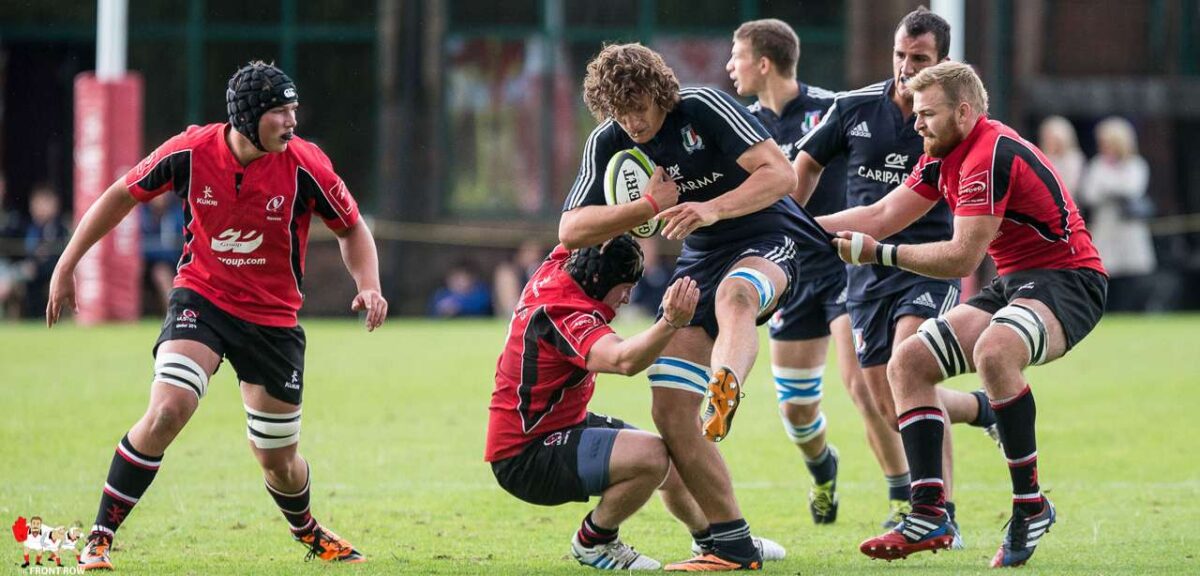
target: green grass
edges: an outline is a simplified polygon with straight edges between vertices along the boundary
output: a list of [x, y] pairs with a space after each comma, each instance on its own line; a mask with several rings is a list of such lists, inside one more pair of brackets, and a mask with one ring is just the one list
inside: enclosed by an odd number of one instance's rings
[[[246, 446], [243, 413], [230, 367], [222, 367], [194, 419], [167, 453], [160, 475], [119, 535], [113, 558], [121, 572], [135, 574], [590, 574], [565, 556], [571, 535], [587, 505], [538, 508], [515, 500], [498, 488], [481, 459], [492, 373], [505, 329], [501, 322], [461, 323], [394, 321], [373, 335], [348, 322], [310, 321], [302, 450], [312, 464], [315, 515], [367, 553], [372, 561], [359, 567], [302, 563], [304, 549], [290, 541], [284, 522], [263, 488], [260, 473]], [[1200, 363], [1200, 316], [1109, 318], [1066, 360], [1029, 371], [1037, 398], [1042, 486], [1054, 497], [1061, 517], [1028, 569], [1035, 574], [1200, 574]], [[158, 326], [148, 324], [95, 328], [0, 324], [0, 522], [40, 513], [50, 523], [91, 522], [115, 443], [144, 410], [153, 366], [149, 351]], [[956, 427], [957, 503], [968, 549], [889, 564], [871, 561], [857, 553], [857, 542], [876, 533], [886, 504], [883, 480], [863, 441], [862, 428], [835, 374], [827, 379], [825, 410], [842, 457], [840, 518], [836, 526], [814, 527], [805, 508], [808, 480], [797, 451], [785, 438], [776, 414], [765, 352], [751, 378], [734, 433], [721, 447], [732, 469], [740, 502], [756, 533], [776, 539], [789, 549], [789, 558], [766, 569], [779, 574], [981, 574], [1000, 540], [1008, 509], [1008, 474], [995, 447], [978, 430]], [[671, 562], [687, 555], [687, 535], [656, 499], [623, 527], [624, 538], [652, 557]], [[593, 407], [651, 429], [648, 388], [644, 378], [602, 377]], [[0, 563], [15, 574], [21, 548], [6, 537]], [[967, 376], [953, 381], [955, 388], [972, 389], [978, 380]], [[641, 326], [623, 324], [626, 335]]]

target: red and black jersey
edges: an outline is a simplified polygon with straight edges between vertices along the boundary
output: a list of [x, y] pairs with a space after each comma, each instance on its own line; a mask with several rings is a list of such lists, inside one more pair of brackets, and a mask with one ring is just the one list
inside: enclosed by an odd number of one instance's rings
[[1000, 122], [982, 116], [969, 135], [943, 159], [923, 155], [904, 184], [931, 201], [945, 197], [955, 216], [994, 215], [1004, 217], [997, 236], [991, 242], [987, 251], [996, 264], [999, 276], [1030, 269], [1073, 269], [1086, 268], [1105, 273], [1101, 260], [1074, 202], [1055, 169], [1039, 149], [1019, 136], [1015, 131]]
[[580, 287], [563, 269], [569, 251], [559, 244], [525, 286], [510, 323], [504, 351], [498, 360], [491, 403], [485, 458], [489, 463], [517, 455], [527, 444], [540, 435], [577, 424], [586, 418], [587, 406], [594, 392], [595, 374], [586, 369], [587, 356], [594, 342], [613, 331], [608, 324], [616, 313], [609, 306], [586, 295]]
[[192, 127], [168, 140], [124, 176], [131, 194], [142, 203], [171, 189], [184, 201], [184, 245], [174, 286], [192, 289], [231, 315], [256, 324], [279, 327], [295, 326], [303, 298], [301, 290], [310, 219], [315, 211], [333, 231], [344, 230], [354, 225], [359, 218], [357, 204], [323, 152], [316, 145], [293, 137], [284, 152], [268, 154], [242, 167], [224, 140], [229, 124], [212, 124]]

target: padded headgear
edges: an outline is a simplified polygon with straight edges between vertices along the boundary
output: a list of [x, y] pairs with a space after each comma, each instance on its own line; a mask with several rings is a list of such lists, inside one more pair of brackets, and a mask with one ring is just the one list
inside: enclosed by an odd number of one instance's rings
[[644, 256], [640, 246], [629, 234], [623, 234], [601, 245], [582, 248], [573, 251], [566, 262], [565, 270], [583, 289], [588, 296], [596, 300], [602, 300], [614, 286], [624, 283], [636, 283], [642, 277], [644, 265]]
[[230, 123], [237, 131], [247, 138], [261, 151], [265, 151], [259, 137], [259, 122], [263, 114], [272, 108], [298, 102], [298, 94], [294, 83], [286, 74], [272, 64], [268, 64], [261, 61], [253, 61], [238, 70], [229, 80], [226, 93], [227, 109]]

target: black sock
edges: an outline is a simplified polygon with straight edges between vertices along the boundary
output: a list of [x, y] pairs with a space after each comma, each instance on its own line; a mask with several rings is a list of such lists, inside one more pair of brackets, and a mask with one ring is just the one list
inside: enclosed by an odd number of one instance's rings
[[707, 552], [711, 550], [713, 546], [713, 539], [711, 531], [707, 528], [703, 529], [703, 530], [695, 532], [691, 532], [693, 539], [698, 546], [700, 546], [702, 552]]
[[736, 559], [749, 559], [758, 558], [759, 553], [753, 542], [748, 524], [743, 517], [735, 520], [727, 522], [712, 523], [709, 528], [713, 538], [713, 550], [719, 554], [726, 555]]
[[1014, 508], [1030, 513], [1038, 513], [1042, 508], [1042, 496], [1038, 482], [1037, 465], [1037, 452], [1035, 428], [1036, 406], [1031, 390], [1027, 385], [1017, 396], [997, 402], [992, 405], [997, 417], [998, 429], [1009, 468], [1013, 491]]
[[989, 400], [986, 394], [983, 390], [976, 390], [970, 393], [976, 398], [978, 405], [978, 410], [976, 418], [971, 422], [971, 426], [986, 428], [996, 423], [996, 415], [992, 408]]
[[137, 451], [130, 442], [127, 434], [121, 440], [113, 456], [94, 525], [92, 530], [104, 533], [111, 537], [122, 523], [152, 482], [161, 464], [162, 456], [148, 456]]
[[942, 455], [941, 450], [944, 433], [944, 414], [938, 407], [926, 407], [913, 408], [899, 416], [898, 423], [912, 478], [912, 503], [914, 512], [931, 516], [941, 516], [944, 512], [944, 485], [942, 477]]
[[592, 512], [589, 512], [582, 522], [578, 534], [578, 539], [583, 546], [590, 548], [600, 545], [611, 543], [617, 539], [619, 527], [610, 529], [599, 527], [592, 520]]
[[291, 532], [295, 535], [302, 535], [308, 533], [317, 525], [310, 512], [310, 495], [311, 471], [306, 462], [306, 482], [302, 489], [295, 493], [289, 493], [276, 489], [266, 482], [264, 484], [290, 526]]
[[838, 461], [829, 445], [827, 445], [822, 453], [812, 460], [806, 459], [805, 463], [808, 470], [812, 476], [815, 484], [823, 484], [836, 478]]
[[884, 476], [888, 486], [888, 496], [889, 500], [898, 500], [909, 501], [911, 498], [911, 478], [910, 473], [907, 472], [892, 476]]
[[956, 507], [954, 502], [948, 500], [943, 504], [947, 514], [951, 521], [955, 521]]

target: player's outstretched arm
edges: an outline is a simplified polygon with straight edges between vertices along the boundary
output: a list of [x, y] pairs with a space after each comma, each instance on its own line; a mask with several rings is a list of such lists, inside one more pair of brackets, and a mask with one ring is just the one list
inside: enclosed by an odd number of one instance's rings
[[123, 179], [119, 179], [108, 188], [88, 210], [83, 217], [55, 266], [50, 283], [46, 313], [47, 327], [52, 327], [60, 319], [62, 311], [67, 307], [76, 312], [74, 272], [80, 260], [92, 246], [118, 225], [121, 221], [138, 203], [126, 186]]
[[785, 156], [773, 140], [768, 139], [755, 144], [740, 155], [736, 162], [751, 175], [741, 185], [707, 202], [687, 202], [663, 211], [659, 216], [667, 221], [662, 233], [664, 237], [675, 240], [682, 239], [699, 228], [710, 225], [718, 221], [739, 217], [765, 209], [796, 189], [796, 176]]
[[802, 206], [806, 206], [817, 186], [824, 169], [823, 165], [805, 151], [800, 151], [791, 165], [797, 178], [797, 186], [790, 195]]
[[842, 231], [854, 231], [861, 232], [877, 239], [884, 239], [906, 228], [930, 211], [938, 202], [928, 199], [902, 184], [890, 192], [874, 204], [850, 208], [836, 213], [816, 218], [817, 222], [826, 230], [836, 233]]
[[959, 216], [954, 218], [954, 235], [950, 240], [923, 244], [892, 245], [880, 243], [870, 236], [860, 232], [839, 231], [834, 241], [841, 259], [852, 264], [880, 264], [897, 267], [932, 278], [953, 279], [968, 276], [976, 270], [984, 257], [988, 246], [998, 233], [1002, 218], [990, 215], [975, 216]]
[[587, 369], [595, 372], [612, 373], [630, 376], [645, 370], [663, 351], [676, 330], [685, 326], [690, 322], [699, 299], [699, 290], [694, 280], [686, 277], [677, 280], [668, 288], [662, 302], [663, 316], [648, 329], [624, 341], [614, 333], [604, 336], [591, 347], [587, 357]]
[[678, 186], [667, 175], [662, 167], [656, 167], [652, 175], [642, 200], [616, 205], [591, 205], [578, 207], [563, 213], [560, 220], [559, 233], [559, 241], [569, 250], [600, 244], [632, 229], [652, 218], [662, 210], [675, 206], [679, 196]]
[[338, 240], [343, 260], [356, 284], [358, 292], [351, 304], [352, 311], [366, 311], [365, 324], [368, 331], [372, 331], [383, 323], [387, 316], [388, 304], [382, 295], [379, 274], [378, 256], [373, 236], [363, 219], [359, 219], [353, 227], [337, 232]]

